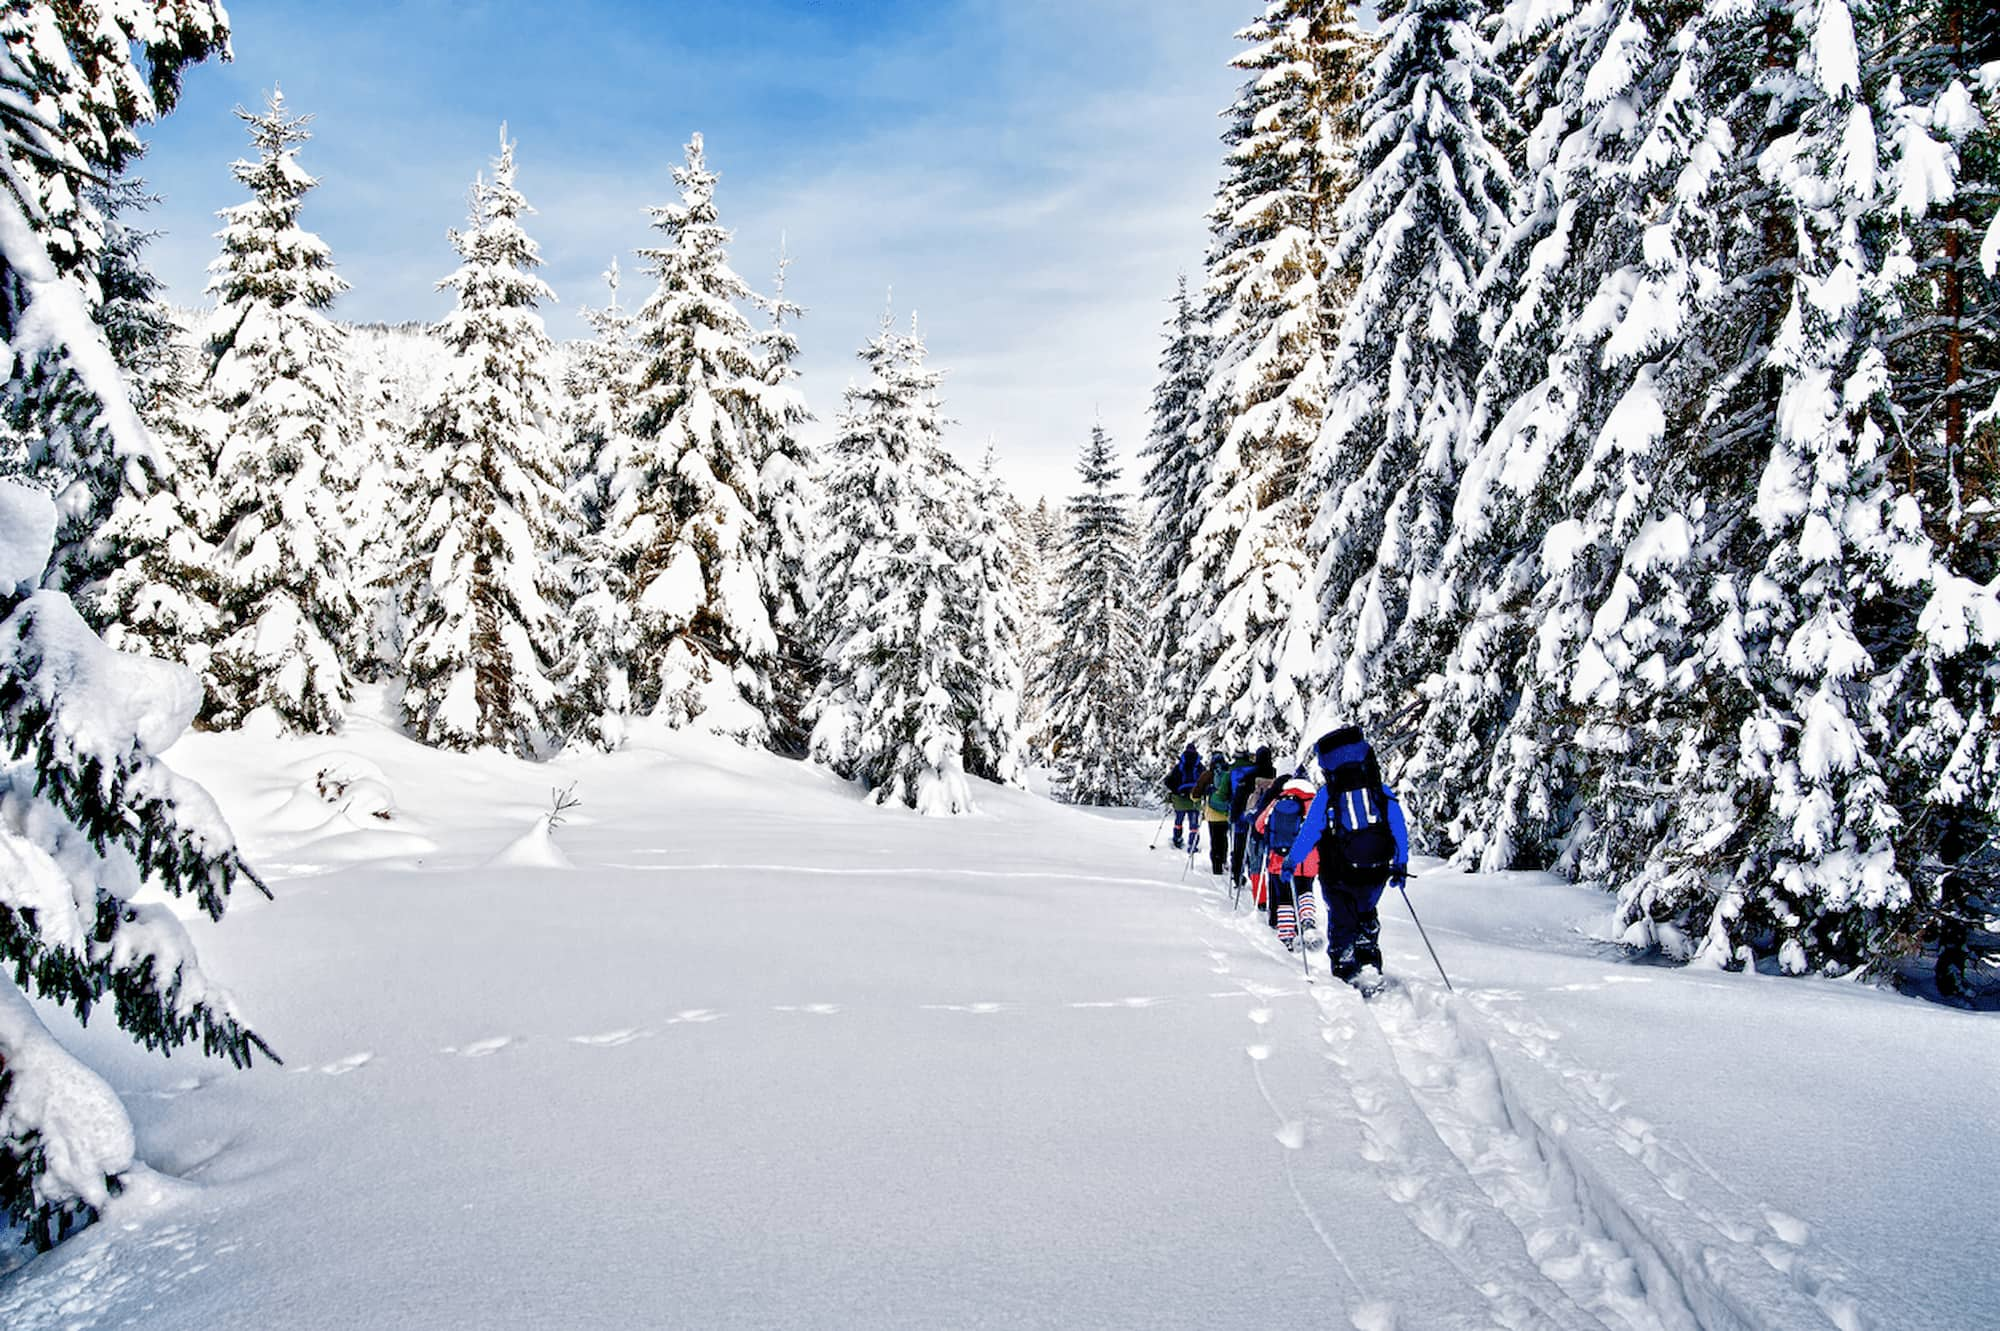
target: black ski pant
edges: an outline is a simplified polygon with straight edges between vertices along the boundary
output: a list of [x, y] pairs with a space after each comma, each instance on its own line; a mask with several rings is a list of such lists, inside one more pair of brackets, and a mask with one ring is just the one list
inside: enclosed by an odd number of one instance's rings
[[1231, 838], [1230, 873], [1232, 882], [1239, 884], [1243, 882], [1245, 874], [1245, 860], [1247, 845], [1252, 833], [1248, 825], [1234, 826]]
[[1228, 868], [1228, 850], [1230, 838], [1230, 829], [1227, 821], [1205, 820], [1204, 825], [1207, 831], [1211, 867], [1213, 874], [1220, 876], [1226, 873]]
[[1380, 944], [1379, 896], [1386, 884], [1386, 875], [1358, 881], [1328, 878], [1321, 880], [1327, 909], [1326, 930], [1328, 955], [1333, 975], [1341, 980], [1352, 980], [1366, 965], [1382, 970], [1383, 960]]

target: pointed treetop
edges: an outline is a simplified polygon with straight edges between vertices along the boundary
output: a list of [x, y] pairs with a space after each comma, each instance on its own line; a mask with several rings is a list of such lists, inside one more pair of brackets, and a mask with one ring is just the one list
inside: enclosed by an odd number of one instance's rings
[[495, 185], [503, 188], [512, 188], [515, 171], [514, 151], [517, 143], [509, 138], [507, 122], [503, 121], [499, 128], [499, 153], [493, 161], [493, 169]]
[[704, 136], [696, 131], [685, 146], [685, 162], [672, 169], [672, 176], [682, 194], [683, 206], [691, 213], [699, 211], [711, 205], [719, 174], [708, 169], [705, 160]]
[[780, 251], [770, 297], [760, 298], [759, 303], [771, 316], [774, 327], [781, 328], [788, 317], [803, 316], [806, 312], [803, 307], [785, 297], [785, 290], [789, 268], [795, 261], [790, 257], [785, 234], [781, 233]]
[[[232, 113], [248, 125], [252, 143], [266, 160], [285, 155], [311, 139], [310, 124], [314, 118], [310, 113], [294, 116], [287, 115], [282, 90], [275, 86], [267, 96], [265, 109], [259, 113], [238, 105]], [[255, 169], [253, 164], [239, 161], [231, 167], [238, 179], [251, 184], [243, 175], [244, 169]]]
[[1117, 480], [1122, 473], [1108, 435], [1101, 422], [1093, 425], [1090, 439], [1079, 457], [1078, 470], [1085, 484], [1100, 490]]

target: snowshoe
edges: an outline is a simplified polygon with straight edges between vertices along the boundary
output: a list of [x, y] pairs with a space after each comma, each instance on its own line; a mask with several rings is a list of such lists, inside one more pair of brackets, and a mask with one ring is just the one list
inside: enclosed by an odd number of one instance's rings
[[1315, 951], [1320, 950], [1323, 940], [1317, 928], [1308, 925], [1301, 929], [1299, 937], [1300, 945], [1308, 951]]
[[1382, 993], [1387, 986], [1387, 981], [1382, 972], [1374, 966], [1365, 966], [1347, 981], [1354, 988], [1365, 998], [1372, 998]]

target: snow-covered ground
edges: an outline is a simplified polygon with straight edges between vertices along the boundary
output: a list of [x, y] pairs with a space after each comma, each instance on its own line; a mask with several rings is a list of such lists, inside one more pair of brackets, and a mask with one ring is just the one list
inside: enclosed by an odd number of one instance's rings
[[[542, 765], [428, 752], [361, 718], [337, 741], [195, 735], [169, 757], [216, 792], [277, 894], [196, 931], [210, 970], [229, 981], [287, 1065], [247, 1071], [134, 1049], [110, 1026], [57, 1025], [121, 1090], [152, 1168], [91, 1231], [0, 1279], [0, 1327], [1147, 1327], [1971, 1327], [1991, 1325], [2000, 1285], [1977, 1188], [2000, 1148], [2000, 1026], [1856, 986], [1636, 967], [1593, 940], [1606, 899], [1538, 876], [1423, 875], [1412, 890], [1459, 992], [1447, 996], [1399, 904], [1384, 909], [1393, 990], [1371, 1005], [1324, 979], [1312, 988], [1257, 924], [1150, 839], [1151, 819], [1094, 815], [988, 787], [975, 819], [933, 820], [871, 809], [824, 773], [713, 741], [645, 735], [632, 751]], [[537, 824], [552, 787], [574, 781], [583, 806], [551, 836]]]

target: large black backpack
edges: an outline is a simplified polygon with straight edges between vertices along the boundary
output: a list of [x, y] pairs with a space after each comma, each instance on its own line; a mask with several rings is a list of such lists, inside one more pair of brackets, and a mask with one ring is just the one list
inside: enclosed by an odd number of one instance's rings
[[1344, 870], [1363, 877], [1387, 872], [1395, 862], [1396, 842], [1387, 817], [1388, 798], [1375, 754], [1357, 727], [1344, 727], [1323, 737], [1316, 746], [1327, 780], [1328, 816], [1321, 844], [1321, 874], [1338, 878]]

